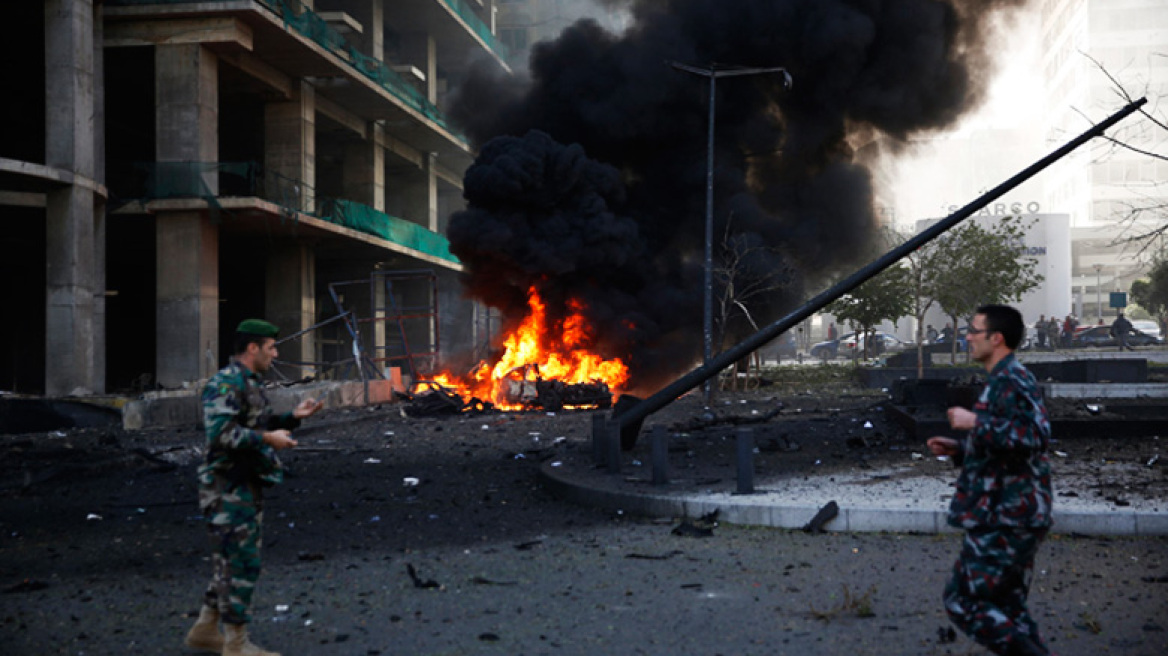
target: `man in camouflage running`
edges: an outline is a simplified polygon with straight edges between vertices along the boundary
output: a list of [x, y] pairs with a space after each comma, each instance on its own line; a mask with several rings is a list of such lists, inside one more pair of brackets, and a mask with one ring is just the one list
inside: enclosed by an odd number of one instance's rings
[[[185, 644], [190, 648], [219, 653], [225, 656], [280, 656], [257, 647], [248, 637], [249, 608], [261, 564], [262, 488], [283, 482], [283, 469], [275, 451], [297, 446], [289, 432], [322, 407], [313, 398], [302, 401], [292, 412], [274, 416], [260, 386], [260, 376], [278, 355], [274, 342], [279, 329], [265, 321], [250, 319], [238, 325], [235, 341], [235, 358], [207, 382], [202, 395], [206, 441], [205, 463], [198, 470], [199, 504], [207, 523], [213, 545], [213, 577], [205, 592], [199, 618], [186, 636]], [[224, 633], [219, 633], [218, 621], [222, 620]]]
[[957, 406], [947, 410], [951, 428], [969, 431], [962, 440], [934, 436], [926, 442], [933, 454], [950, 456], [961, 469], [949, 510], [949, 524], [966, 530], [961, 552], [944, 593], [945, 608], [954, 624], [996, 654], [1025, 656], [1050, 654], [1026, 605], [1036, 550], [1052, 524], [1052, 494], [1048, 448], [1051, 430], [1048, 415], [1033, 375], [1013, 355], [1026, 329], [1019, 311], [1006, 306], [989, 305], [979, 308], [967, 331], [970, 354], [989, 371], [986, 385], [972, 411]]

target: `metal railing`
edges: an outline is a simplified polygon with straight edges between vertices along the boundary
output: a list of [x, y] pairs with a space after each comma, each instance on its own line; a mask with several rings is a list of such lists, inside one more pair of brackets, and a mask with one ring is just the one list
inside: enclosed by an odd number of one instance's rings
[[444, 4], [457, 14], [469, 28], [473, 31], [493, 50], [506, 61], [510, 56], [510, 49], [502, 42], [498, 40], [488, 27], [463, 0], [442, 0]]
[[148, 200], [182, 198], [198, 198], [206, 200], [216, 211], [223, 211], [219, 200], [224, 197], [257, 197], [279, 205], [293, 218], [299, 212], [374, 236], [456, 264], [460, 260], [449, 251], [449, 242], [444, 236], [421, 225], [351, 200], [317, 194], [313, 187], [301, 181], [273, 172], [264, 172], [258, 162], [135, 162], [129, 167], [111, 166], [110, 186], [121, 200]]

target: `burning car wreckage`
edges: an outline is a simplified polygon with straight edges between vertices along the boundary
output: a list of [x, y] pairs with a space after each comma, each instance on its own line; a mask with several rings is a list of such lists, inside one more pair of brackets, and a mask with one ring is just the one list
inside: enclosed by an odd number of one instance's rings
[[502, 379], [497, 402], [488, 401], [461, 393], [459, 388], [438, 380], [420, 380], [413, 387], [413, 392], [405, 395], [409, 403], [402, 411], [409, 417], [420, 417], [477, 412], [489, 412], [498, 409], [557, 412], [563, 409], [606, 409], [612, 406], [612, 391], [606, 382], [596, 380], [586, 383], [569, 383], [559, 380], [546, 380], [541, 376], [539, 364], [527, 364], [512, 370]]

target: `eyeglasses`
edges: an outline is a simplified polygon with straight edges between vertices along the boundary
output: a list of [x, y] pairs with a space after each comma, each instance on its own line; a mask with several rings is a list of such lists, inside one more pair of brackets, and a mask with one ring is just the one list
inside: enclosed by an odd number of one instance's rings
[[978, 329], [968, 328], [966, 331], [967, 334], [975, 335], [985, 333], [995, 332], [988, 329]]

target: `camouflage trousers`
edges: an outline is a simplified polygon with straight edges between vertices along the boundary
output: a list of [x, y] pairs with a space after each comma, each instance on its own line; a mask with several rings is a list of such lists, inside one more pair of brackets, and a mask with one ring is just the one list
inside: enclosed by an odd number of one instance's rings
[[232, 483], [217, 477], [212, 485], [200, 487], [199, 496], [200, 507], [206, 520], [212, 544], [212, 578], [204, 594], [204, 605], [218, 609], [224, 622], [243, 625], [250, 621], [250, 608], [255, 585], [261, 570], [262, 487], [245, 483]]
[[944, 592], [944, 604], [951, 621], [972, 638], [998, 655], [1010, 653], [1020, 638], [1026, 636], [1039, 645], [1043, 644], [1036, 623], [1027, 610], [1026, 603], [1037, 549], [1046, 533], [1045, 529], [1034, 530], [1004, 527], [1000, 528], [971, 530], [965, 534], [962, 550]]

